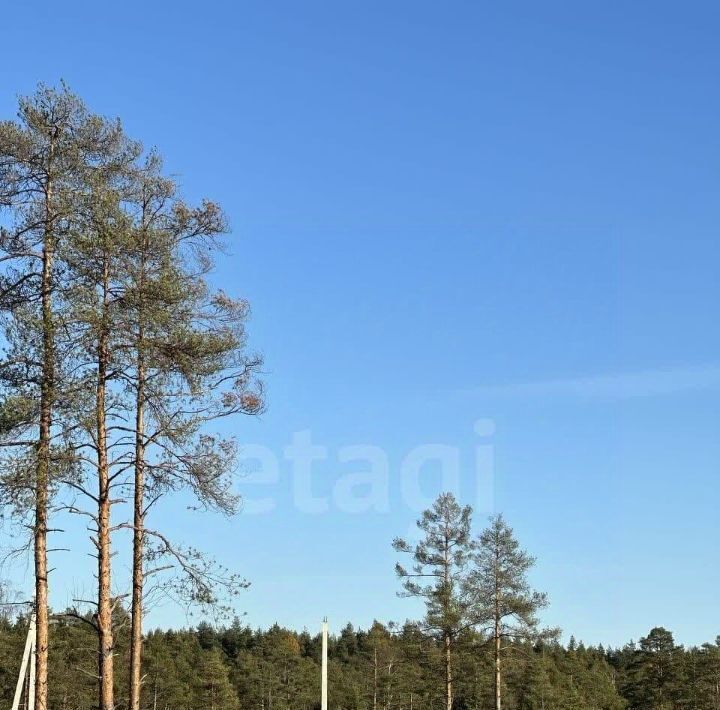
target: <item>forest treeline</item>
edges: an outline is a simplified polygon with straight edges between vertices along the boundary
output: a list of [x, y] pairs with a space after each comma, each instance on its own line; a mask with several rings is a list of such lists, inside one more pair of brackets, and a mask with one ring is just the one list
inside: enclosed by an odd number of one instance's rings
[[[274, 626], [267, 630], [254, 630], [237, 621], [223, 629], [204, 624], [188, 630], [151, 631], [145, 642], [143, 707], [154, 710], [237, 710], [244, 707], [259, 710], [316, 710], [319, 706], [321, 636]], [[676, 709], [717, 710], [720, 706], [720, 639], [697, 648], [677, 647], [670, 632], [660, 628], [651, 630], [645, 638], [618, 649], [588, 647], [574, 641], [564, 646], [554, 641], [514, 645], [507, 669], [505, 703], [512, 710], [565, 710]], [[444, 706], [443, 687], [436, 682], [442, 668], [441, 648], [414, 623], [391, 629], [377, 622], [368, 630], [356, 630], [349, 624], [329, 640], [329, 706], [337, 710], [435, 710]], [[80, 620], [65, 619], [53, 626], [50, 705], [59, 710], [90, 710], [97, 706], [92, 629]], [[468, 632], [459, 647], [455, 707], [460, 710], [493, 708], [493, 669], [490, 656], [483, 652], [483, 638]], [[19, 658], [27, 631], [27, 619], [0, 620], [0, 703], [10, 708]], [[128, 660], [128, 618], [119, 616], [116, 654], [120, 660]], [[116, 675], [116, 697], [119, 704], [128, 702], [128, 673], [121, 672]]]
[[[509, 710], [719, 710], [720, 706], [720, 641], [686, 649], [676, 644], [671, 632], [658, 626], [645, 637], [619, 648], [588, 647], [572, 638], [566, 646], [559, 642], [559, 630], [543, 628], [537, 612], [547, 604], [546, 596], [532, 589], [528, 577], [535, 560], [522, 547], [503, 516], [492, 517], [486, 527], [474, 536], [471, 508], [462, 506], [446, 492], [418, 519], [419, 537], [413, 544], [397, 538], [392, 546], [411, 563], [396, 565], [401, 596], [420, 597], [426, 610], [422, 618], [400, 624], [375, 622], [365, 631], [348, 624], [329, 640], [329, 706], [334, 710], [483, 710], [498, 708]], [[143, 637], [139, 707], [149, 710], [296, 710], [318, 709], [322, 636], [275, 626], [256, 631], [237, 618], [230, 626], [214, 626], [204, 621], [192, 629], [154, 630]], [[91, 710], [97, 707], [97, 626], [92, 614], [79, 615], [74, 609], [52, 615], [49, 706], [65, 710]], [[118, 707], [129, 705], [132, 695], [132, 618], [122, 603], [113, 612], [115, 670], [112, 693]], [[0, 701], [9, 703], [28, 626], [27, 614], [11, 619], [8, 606], [0, 622]]]

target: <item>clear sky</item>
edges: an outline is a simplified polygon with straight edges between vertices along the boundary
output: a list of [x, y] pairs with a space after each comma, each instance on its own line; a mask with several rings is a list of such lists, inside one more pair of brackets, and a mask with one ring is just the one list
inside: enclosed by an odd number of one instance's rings
[[[251, 345], [265, 353], [270, 409], [260, 420], [238, 420], [234, 431], [250, 453], [265, 452], [265, 485], [248, 476], [239, 483], [248, 510], [232, 522], [184, 512], [181, 500], [157, 514], [154, 523], [209, 550], [253, 582], [238, 604], [253, 626], [274, 622], [314, 630], [326, 613], [334, 625], [413, 617], [418, 608], [396, 596], [391, 538], [408, 533], [422, 503], [450, 484], [462, 500], [479, 507], [478, 526], [492, 509], [503, 511], [525, 546], [539, 558], [532, 580], [552, 599], [545, 620], [588, 642], [620, 643], [665, 624], [681, 643], [699, 643], [720, 634], [718, 476], [720, 465], [720, 240], [720, 51], [720, 8], [713, 2], [241, 2], [67, 2], [7, 3], [0, 28], [0, 115], [14, 114], [15, 95], [63, 78], [99, 113], [121, 116], [129, 133], [160, 149], [189, 199], [211, 196], [225, 207], [233, 227], [231, 254], [220, 263], [216, 283], [252, 301]], [[84, 540], [76, 530], [65, 536], [76, 552], [56, 554], [52, 601], [61, 606], [89, 582]], [[292, 447], [309, 437], [327, 456], [311, 468], [312, 498]], [[375, 484], [370, 510], [358, 510], [369, 492], [350, 477], [371, 467], [356, 456], [372, 457]], [[437, 461], [413, 470], [413, 462], [440, 454], [461, 473], [442, 482]], [[168, 605], [153, 612], [152, 624], [186, 624], [185, 617]], [[126, 559], [118, 557], [118, 589], [126, 585]], [[19, 567], [14, 581], [28, 586], [28, 571]]]

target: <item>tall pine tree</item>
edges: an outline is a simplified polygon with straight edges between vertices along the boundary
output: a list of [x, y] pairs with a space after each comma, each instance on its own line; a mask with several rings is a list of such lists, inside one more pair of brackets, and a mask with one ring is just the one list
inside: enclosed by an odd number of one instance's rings
[[490, 638], [494, 668], [494, 710], [502, 710], [503, 660], [507, 651], [511, 649], [511, 642], [535, 640], [539, 634], [539, 622], [536, 613], [547, 604], [546, 596], [531, 589], [527, 575], [535, 561], [528, 553], [522, 550], [511, 529], [501, 515], [491, 519], [490, 525], [477, 539], [472, 558], [472, 568], [466, 579], [468, 597], [472, 597], [472, 614], [474, 621]]
[[413, 565], [407, 569], [401, 562], [396, 565], [396, 573], [402, 581], [403, 591], [400, 595], [420, 598], [425, 601], [426, 613], [423, 626], [441, 642], [443, 651], [444, 691], [446, 710], [453, 710], [453, 660], [456, 642], [461, 631], [466, 627], [468, 619], [468, 597], [464, 576], [471, 549], [470, 542], [471, 510], [469, 506], [461, 507], [451, 493], [442, 493], [430, 509], [423, 513], [417, 524], [423, 536], [415, 546], [398, 537], [393, 543], [395, 550], [409, 555]]

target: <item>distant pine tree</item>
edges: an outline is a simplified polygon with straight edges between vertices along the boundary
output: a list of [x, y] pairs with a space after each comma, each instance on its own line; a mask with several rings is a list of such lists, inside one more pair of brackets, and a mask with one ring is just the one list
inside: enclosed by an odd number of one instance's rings
[[477, 625], [490, 636], [494, 668], [494, 710], [502, 710], [503, 661], [513, 642], [528, 642], [537, 640], [540, 636], [537, 612], [547, 605], [546, 595], [532, 590], [526, 576], [536, 560], [522, 550], [512, 530], [500, 515], [490, 520], [490, 526], [477, 538], [472, 559], [472, 568], [466, 579], [467, 594], [472, 600], [472, 617]]
[[441, 642], [443, 650], [444, 690], [446, 710], [453, 710], [453, 664], [456, 639], [468, 623], [468, 604], [464, 576], [471, 549], [470, 542], [471, 510], [469, 506], [461, 507], [451, 493], [442, 493], [431, 507], [423, 513], [417, 524], [424, 537], [414, 546], [399, 537], [392, 543], [395, 549], [410, 556], [413, 565], [408, 569], [398, 562], [395, 570], [403, 585], [403, 596], [423, 598], [427, 609], [423, 627]]

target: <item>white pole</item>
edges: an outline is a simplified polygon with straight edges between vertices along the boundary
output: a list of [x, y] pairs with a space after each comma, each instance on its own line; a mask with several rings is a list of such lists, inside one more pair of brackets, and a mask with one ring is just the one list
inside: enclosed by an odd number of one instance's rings
[[35, 706], [35, 697], [36, 679], [35, 675], [36, 669], [36, 642], [37, 636], [35, 618], [34, 613], [31, 619], [30, 632], [29, 632], [32, 638], [30, 658], [30, 663], [28, 687], [28, 706], [29, 710], [34, 710]]
[[20, 702], [25, 681], [28, 662], [34, 650], [35, 628], [35, 614], [33, 613], [30, 621], [30, 625], [22, 658], [21, 665], [12, 706], [12, 710], [19, 710]]
[[325, 618], [322, 624], [322, 672], [321, 695], [321, 710], [327, 710], [328, 706], [328, 625], [327, 618]]

